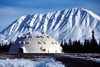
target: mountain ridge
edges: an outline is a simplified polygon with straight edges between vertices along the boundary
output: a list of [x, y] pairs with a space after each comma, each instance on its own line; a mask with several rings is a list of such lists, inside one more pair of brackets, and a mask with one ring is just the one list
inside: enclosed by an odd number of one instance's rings
[[[82, 8], [75, 8], [71, 9], [66, 9], [61, 11], [57, 11], [44, 14], [40, 14], [26, 15], [19, 18], [15, 21], [2, 31], [0, 33], [0, 43], [4, 42], [15, 41], [17, 37], [23, 35], [21, 34], [26, 33], [30, 31], [35, 32], [35, 31], [44, 32], [48, 35], [55, 37], [55, 38], [59, 43], [62, 39], [66, 39], [64, 40], [68, 41], [70, 37], [73, 40], [80, 40], [84, 41], [84, 39], [91, 39], [91, 31], [94, 30], [95, 32], [95, 37], [98, 41], [99, 40], [100, 34], [99, 35], [100, 31], [100, 17], [95, 14], [92, 12]], [[31, 28], [33, 29], [30, 29]]]

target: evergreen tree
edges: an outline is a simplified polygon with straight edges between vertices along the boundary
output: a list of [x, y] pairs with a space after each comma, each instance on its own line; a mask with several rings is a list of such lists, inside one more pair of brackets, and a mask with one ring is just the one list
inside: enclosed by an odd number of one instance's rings
[[99, 47], [100, 45], [100, 37], [99, 39]]
[[7, 43], [3, 44], [0, 44], [0, 52], [3, 53], [1, 52], [7, 53], [9, 50], [12, 44], [11, 41], [8, 46]]
[[73, 45], [71, 43], [71, 38], [69, 38], [69, 45]]
[[63, 40], [61, 40], [61, 45], [63, 53], [64, 52], [63, 49], [64, 49]]
[[61, 46], [63, 49], [64, 44], [63, 46], [63, 40], [61, 40]]
[[85, 38], [84, 45], [84, 52], [86, 53], [90, 53], [91, 51], [91, 45], [88, 39], [87, 41]]
[[67, 52], [68, 49], [67, 44], [67, 43], [64, 39], [64, 44], [63, 51], [66, 52]]
[[99, 39], [99, 44], [98, 49], [98, 53], [100, 53], [100, 37]]
[[2, 48], [0, 43], [0, 54], [1, 52], [1, 48]]
[[100, 40], [99, 43], [99, 47], [94, 35], [94, 31], [92, 31], [92, 39], [90, 40], [86, 40], [85, 38], [84, 43], [84, 45], [81, 44], [79, 39], [79, 41], [75, 40], [77, 41], [73, 41], [73, 43], [71, 42], [71, 38], [69, 38], [69, 43], [67, 45], [67, 43], [64, 39], [64, 46], [63, 43], [63, 39], [61, 42], [61, 46], [63, 46], [63, 52], [66, 52], [64, 53], [68, 52], [72, 53], [70, 52], [75, 53], [83, 53], [81, 52], [86, 53], [98, 53], [99, 52], [100, 54]]
[[96, 39], [95, 41], [94, 31], [92, 31], [92, 35], [91, 46], [91, 50], [93, 53], [98, 52], [98, 45]]

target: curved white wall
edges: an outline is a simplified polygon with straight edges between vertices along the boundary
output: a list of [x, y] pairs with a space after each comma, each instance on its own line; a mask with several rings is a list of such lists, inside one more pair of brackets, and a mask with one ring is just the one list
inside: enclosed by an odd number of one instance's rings
[[20, 37], [16, 38], [18, 39], [16, 40], [14, 45], [12, 45], [9, 51], [10, 52], [17, 52], [18, 53], [19, 52], [19, 48], [22, 48], [23, 49], [23, 53], [61, 53], [62, 48], [61, 47], [59, 43], [54, 39], [51, 37], [44, 34], [42, 34], [37, 36], [33, 36], [33, 34], [29, 33], [31, 34], [24, 35]]

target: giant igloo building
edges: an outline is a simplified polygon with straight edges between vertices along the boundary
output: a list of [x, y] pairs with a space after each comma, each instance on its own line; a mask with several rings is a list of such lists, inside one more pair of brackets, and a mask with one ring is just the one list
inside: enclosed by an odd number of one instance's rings
[[54, 38], [43, 33], [38, 33], [40, 34], [35, 33], [35, 34], [31, 32], [30, 32], [26, 34], [21, 35], [23, 36], [17, 37], [17, 40], [16, 40], [14, 45], [12, 45], [9, 51], [11, 53], [62, 53], [62, 47], [60, 45]]

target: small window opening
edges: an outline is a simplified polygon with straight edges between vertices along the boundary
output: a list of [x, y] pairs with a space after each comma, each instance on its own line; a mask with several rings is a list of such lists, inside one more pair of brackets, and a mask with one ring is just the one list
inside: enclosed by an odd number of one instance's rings
[[29, 38], [32, 38], [32, 36], [29, 36]]
[[55, 44], [53, 42], [50, 43]]
[[29, 42], [26, 42], [26, 44], [29, 44]]
[[47, 38], [50, 38], [50, 36], [47, 36]]
[[32, 32], [29, 32], [29, 34], [32, 34]]
[[28, 38], [28, 35], [26, 35], [25, 38]]
[[40, 36], [36, 36], [36, 38], [40, 38]]
[[43, 44], [46, 44], [46, 42], [43, 42]]
[[21, 41], [19, 41], [18, 44], [21, 44]]
[[38, 44], [41, 44], [41, 42], [38, 42]]
[[46, 49], [42, 49], [42, 51], [46, 51]]
[[55, 44], [57, 45], [56, 41]]
[[39, 37], [43, 38], [45, 37], [41, 36]]
[[23, 41], [23, 44], [25, 44], [25, 41]]

